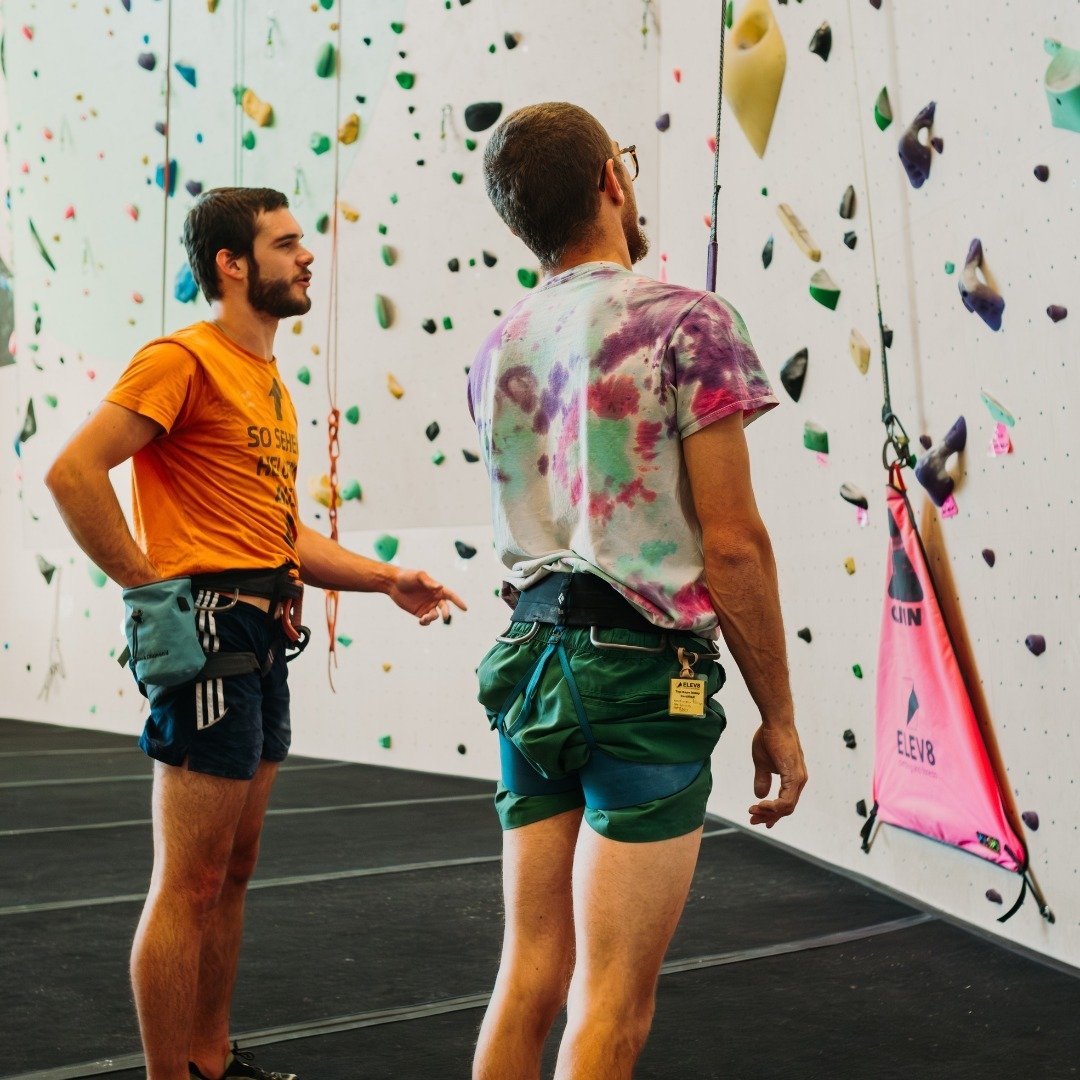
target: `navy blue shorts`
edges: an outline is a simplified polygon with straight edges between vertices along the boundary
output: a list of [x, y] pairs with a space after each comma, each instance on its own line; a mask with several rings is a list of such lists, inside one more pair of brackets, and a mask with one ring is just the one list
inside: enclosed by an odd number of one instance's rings
[[[251, 780], [261, 760], [278, 763], [286, 758], [291, 740], [290, 703], [285, 652], [286, 638], [279, 622], [253, 605], [240, 602], [225, 612], [198, 611], [197, 626], [205, 653], [253, 652], [264, 671], [192, 681], [162, 693], [152, 706], [139, 745], [146, 754], [169, 765], [180, 766], [186, 761], [192, 771], [234, 779]], [[229, 594], [202, 593], [195, 598], [198, 605], [228, 604]]]

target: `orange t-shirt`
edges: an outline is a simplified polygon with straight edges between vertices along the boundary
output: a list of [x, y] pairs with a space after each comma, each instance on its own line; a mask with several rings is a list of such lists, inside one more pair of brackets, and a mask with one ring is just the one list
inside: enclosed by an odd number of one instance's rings
[[132, 457], [134, 536], [163, 577], [239, 569], [260, 569], [299, 564], [295, 543], [298, 531], [295, 486], [298, 457], [296, 412], [273, 359], [268, 361], [244, 349], [208, 322], [201, 322], [143, 346], [105, 399], [156, 421], [165, 431]]

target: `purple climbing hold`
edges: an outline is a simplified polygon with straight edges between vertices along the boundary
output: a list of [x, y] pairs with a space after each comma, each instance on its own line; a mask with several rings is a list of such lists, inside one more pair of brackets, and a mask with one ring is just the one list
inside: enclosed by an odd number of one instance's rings
[[1042, 182], [1046, 182], [1049, 178], [1050, 172], [1048, 166], [1041, 164], [1034, 167], [1034, 174], [1037, 179]]
[[156, 69], [157, 60], [156, 55], [152, 52], [144, 52], [139, 54], [138, 59], [138, 65], [148, 71], [152, 71]]
[[[965, 263], [958, 285], [963, 304], [969, 312], [976, 312], [993, 331], [1000, 330], [1005, 303], [986, 265], [981, 240], [975, 237], [970, 244]], [[981, 269], [986, 281], [980, 281], [976, 272]]]
[[663, 132], [668, 130], [670, 126], [670, 113], [665, 113], [656, 118], [655, 125], [659, 131]]
[[131, 11], [131, 0], [121, 0], [121, 3], [125, 10], [129, 12]]
[[996, 890], [991, 888], [987, 890], [985, 894], [987, 899], [991, 902], [997, 904], [1002, 904], [1003, 900], [1000, 893]]
[[1067, 308], [1061, 305], [1053, 304], [1048, 306], [1047, 313], [1051, 320], [1056, 323], [1067, 317]]
[[964, 450], [967, 435], [965, 418], [961, 415], [936, 447], [925, 455], [918, 463], [915, 470], [916, 477], [929, 494], [934, 503], [939, 507], [943, 505], [953, 491], [954, 481], [945, 469], [946, 461], [951, 455]]
[[931, 146], [939, 154], [943, 152], [944, 145], [943, 140], [939, 137], [935, 136], [930, 139]]
[[1039, 816], [1037, 812], [1031, 810], [1022, 812], [1021, 817], [1025, 825], [1033, 831], [1037, 831], [1039, 827]]
[[899, 156], [912, 186], [917, 189], [921, 187], [929, 177], [931, 162], [931, 148], [920, 141], [919, 135], [924, 128], [929, 129], [933, 124], [936, 102], [932, 101], [920, 111], [902, 136], [898, 148]]
[[1045, 636], [1038, 634], [1031, 634], [1025, 640], [1025, 645], [1033, 655], [1040, 656], [1046, 649], [1046, 645]]
[[191, 196], [198, 196], [203, 191], [203, 185], [201, 182], [194, 180], [190, 180], [185, 183], [185, 188]]
[[850, 749], [856, 748], [856, 738], [853, 731], [850, 729], [846, 729], [842, 736], [846, 747]]
[[982, 550], [982, 557], [989, 567], [994, 567], [996, 560], [995, 552], [991, 549], [987, 548]]
[[871, 6], [876, 10], [880, 10], [881, 6], [882, 0], [870, 0]]

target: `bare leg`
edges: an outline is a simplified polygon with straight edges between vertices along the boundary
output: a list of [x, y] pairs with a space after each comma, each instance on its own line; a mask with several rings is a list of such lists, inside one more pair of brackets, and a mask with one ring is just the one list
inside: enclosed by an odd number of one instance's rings
[[505, 832], [503, 862], [505, 930], [499, 974], [479, 1035], [473, 1070], [473, 1080], [538, 1080], [544, 1041], [565, 1000], [573, 963], [574, 936], [571, 873], [582, 813], [578, 808], [534, 824]]
[[149, 892], [132, 947], [131, 976], [147, 1065], [147, 1080], [188, 1080], [188, 1047], [198, 983], [200, 949], [204, 930], [222, 887], [236, 829], [249, 787], [247, 782], [210, 776], [155, 762], [153, 797], [154, 865]]
[[229, 1049], [229, 1016], [242, 937], [244, 906], [247, 887], [257, 862], [261, 832], [271, 790], [278, 768], [278, 764], [263, 761], [248, 787], [248, 794], [236, 829], [234, 841], [218, 903], [208, 918], [203, 937], [198, 982], [198, 990], [190, 1036], [189, 1058], [206, 1077], [216, 1078], [223, 1074]]
[[578, 843], [574, 869], [574, 909], [577, 961], [569, 992], [567, 1025], [558, 1056], [555, 1080], [629, 1080], [650, 1028], [655, 1004], [655, 989], [663, 957], [680, 918], [690, 886], [700, 843], [701, 829], [670, 840], [637, 844], [611, 841], [585, 828]]

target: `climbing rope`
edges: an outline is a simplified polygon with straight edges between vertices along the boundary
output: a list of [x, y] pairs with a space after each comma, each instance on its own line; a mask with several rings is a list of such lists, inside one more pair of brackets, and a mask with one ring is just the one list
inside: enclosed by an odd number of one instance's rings
[[719, 155], [721, 123], [726, 30], [733, 10], [733, 0], [728, 0], [721, 18], [720, 49], [715, 136], [713, 183], [710, 220], [710, 234], [707, 258], [706, 291], [715, 292], [718, 248], [717, 239], [717, 221], [720, 186], [719, 179]]
[[168, 0], [165, 16], [166, 20], [165, 108], [164, 131], [165, 142], [163, 176], [163, 213], [162, 230], [160, 317], [160, 336], [164, 337], [166, 318], [168, 242], [169, 194], [173, 181], [170, 152], [171, 122], [171, 88], [173, 8], [172, 0]]
[[[338, 216], [338, 207], [340, 180], [341, 78], [342, 55], [341, 49], [344, 0], [338, 12], [336, 35], [334, 146], [333, 157], [333, 190], [331, 224], [331, 246], [326, 341], [326, 373], [329, 404], [328, 425], [329, 537], [335, 542], [338, 538], [338, 515], [339, 491], [338, 476], [340, 412], [338, 406]], [[325, 598], [328, 638], [327, 674], [331, 689], [336, 692], [333, 682], [333, 670], [337, 665], [336, 634], [339, 594], [336, 590], [326, 590]]]

